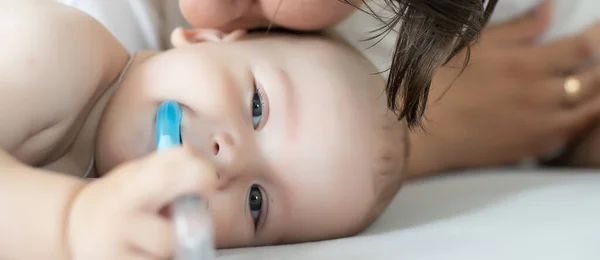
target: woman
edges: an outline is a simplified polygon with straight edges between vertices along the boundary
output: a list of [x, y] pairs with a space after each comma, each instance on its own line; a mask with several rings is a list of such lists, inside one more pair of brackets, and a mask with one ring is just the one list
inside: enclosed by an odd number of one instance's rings
[[[301, 1], [265, 0], [257, 1], [179, 0], [183, 15], [193, 26], [200, 27], [217, 28], [225, 31], [241, 28], [252, 28], [280, 26], [295, 30], [318, 30], [332, 26], [341, 21], [358, 7], [381, 22], [378, 27], [370, 30], [379, 30], [378, 34], [359, 33], [361, 40], [370, 37], [378, 38], [386, 35], [391, 31], [397, 31], [399, 40], [395, 44], [387, 90], [389, 107], [399, 111], [399, 118], [406, 118], [409, 125], [414, 126], [418, 123], [424, 111], [432, 75], [434, 70], [443, 64], [457, 52], [474, 41], [498, 0], [492, 0], [486, 5], [480, 0], [443, 1], [411, 0], [320, 0]], [[398, 105], [399, 98], [406, 101]], [[348, 39], [352, 44], [356, 39]], [[403, 26], [397, 26], [400, 21]]]
[[[528, 9], [541, 1], [500, 1], [500, 8], [496, 18], [505, 21], [490, 26], [483, 31], [481, 40], [472, 50], [471, 57], [472, 63], [463, 71], [463, 65], [469, 49], [453, 58], [448, 66], [436, 71], [431, 90], [431, 97], [427, 102], [428, 78], [449, 54], [440, 50], [454, 50], [471, 42], [484, 19], [467, 15], [463, 11], [476, 9], [481, 1], [407, 1], [382, 1], [386, 4], [410, 3], [414, 11], [405, 15], [397, 43], [394, 36], [374, 46], [386, 60], [381, 60], [383, 70], [389, 66], [388, 60], [392, 61], [388, 86], [388, 97], [400, 95], [415, 102], [401, 104], [400, 114], [414, 125], [418, 124], [426, 102], [429, 106], [423, 124], [426, 131], [414, 131], [411, 137], [412, 145], [410, 171], [413, 177], [421, 177], [442, 171], [473, 167], [494, 166], [517, 163], [526, 158], [536, 158], [567, 142], [592, 124], [600, 114], [600, 106], [597, 95], [596, 73], [593, 67], [573, 72], [587, 61], [598, 48], [594, 43], [600, 33], [598, 27], [592, 27], [574, 36], [540, 44], [537, 40], [551, 24], [553, 10], [567, 11], [565, 7], [551, 6], [547, 1], [520, 17], [506, 8]], [[180, 5], [187, 20], [197, 27], [216, 27], [230, 29], [242, 27], [281, 26], [297, 29], [313, 30], [331, 26], [353, 10], [339, 1], [284, 1], [276, 0], [248, 1], [180, 0]], [[376, 23], [366, 25], [351, 17], [336, 28], [343, 36], [354, 37], [354, 44], [363, 44], [358, 41], [366, 38]], [[463, 34], [458, 46], [453, 46], [450, 35], [459, 33], [460, 24], [468, 25], [472, 33]], [[398, 53], [391, 59], [389, 49], [406, 50], [416, 42], [414, 35], [420, 36], [420, 45], [428, 48], [413, 48], [414, 52]], [[567, 6], [582, 6], [586, 0], [563, 1]], [[486, 12], [490, 13], [496, 1], [489, 1]], [[426, 14], [427, 20], [418, 20], [418, 13]], [[395, 98], [390, 98], [390, 107], [395, 108]], [[394, 5], [394, 14], [403, 12]], [[362, 1], [348, 1], [356, 6]], [[398, 91], [399, 86], [412, 86]], [[382, 7], [377, 3], [369, 6]], [[434, 10], [445, 10], [441, 14]], [[546, 38], [554, 36], [545, 34]]]

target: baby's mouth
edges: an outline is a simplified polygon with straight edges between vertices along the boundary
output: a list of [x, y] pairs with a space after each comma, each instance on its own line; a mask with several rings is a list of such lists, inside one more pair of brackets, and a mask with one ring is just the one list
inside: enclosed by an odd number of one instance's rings
[[184, 111], [182, 111], [182, 114], [180, 124], [180, 140], [182, 145], [186, 144], [184, 141], [184, 136], [188, 136], [184, 133], [186, 133], [186, 130], [190, 129], [191, 122], [190, 121], [189, 114]]
[[191, 129], [186, 127], [182, 125], [181, 132], [181, 144], [187, 149], [193, 153], [197, 155], [202, 156], [206, 158], [211, 158], [211, 155], [215, 155], [219, 153], [220, 148], [219, 144], [215, 142], [211, 142], [210, 138], [205, 138], [206, 136], [201, 133], [197, 133]]
[[210, 123], [205, 120], [202, 120], [201, 115], [192, 115], [195, 117], [190, 116], [191, 113], [187, 113], [183, 110], [180, 127], [180, 138], [182, 145], [192, 149], [193, 152], [201, 154], [205, 156], [209, 156], [218, 154], [221, 147], [220, 147], [218, 143], [213, 141], [211, 132], [214, 128]]

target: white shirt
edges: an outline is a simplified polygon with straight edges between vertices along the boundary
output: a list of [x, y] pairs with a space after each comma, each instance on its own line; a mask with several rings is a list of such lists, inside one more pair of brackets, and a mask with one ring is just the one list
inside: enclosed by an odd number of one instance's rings
[[91, 15], [106, 27], [126, 48], [131, 53], [142, 50], [150, 50], [159, 51], [170, 47], [169, 38], [171, 31], [178, 26], [188, 26], [180, 12], [178, 6], [178, 1], [172, 0], [58, 0], [58, 1], [76, 8]]
[[[358, 49], [376, 65], [381, 72], [389, 69], [394, 48], [397, 36], [397, 33], [392, 32], [374, 47], [368, 48], [373, 45], [374, 41], [363, 41], [372, 35], [371, 31], [380, 28], [383, 24], [369, 15], [362, 12], [358, 11], [334, 28], [345, 40]], [[552, 4], [553, 10], [553, 14], [550, 27], [540, 40], [546, 41], [578, 32], [595, 23], [600, 20], [600, 0], [554, 0]], [[499, 0], [490, 22], [495, 24], [515, 18], [525, 14], [544, 0]], [[370, 6], [381, 12], [385, 13], [385, 9], [379, 8], [378, 4], [380, 0], [370, 0]]]

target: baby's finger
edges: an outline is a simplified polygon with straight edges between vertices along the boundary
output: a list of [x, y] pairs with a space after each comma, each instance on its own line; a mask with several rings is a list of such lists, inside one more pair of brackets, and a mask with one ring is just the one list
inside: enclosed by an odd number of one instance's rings
[[143, 255], [151, 256], [154, 259], [170, 259], [173, 255], [175, 248], [175, 239], [176, 235], [171, 223], [161, 216], [148, 214], [138, 214], [135, 219], [128, 224], [124, 231], [129, 244]]
[[121, 192], [117, 198], [123, 201], [119, 204], [132, 208], [140, 208], [147, 211], [156, 213], [179, 197], [186, 195], [192, 195], [207, 196], [211, 194], [216, 187], [216, 172], [210, 163], [195, 156], [188, 152], [186, 152], [184, 148], [178, 147], [155, 153], [140, 160], [135, 161], [114, 174], [118, 179], [119, 185]]
[[138, 201], [140, 205], [154, 212], [158, 212], [177, 198], [186, 195], [192, 195], [207, 196], [211, 194], [216, 187], [216, 171], [209, 162], [193, 155], [182, 148], [178, 147], [173, 149], [162, 151], [150, 157], [145, 163], [137, 174], [134, 187], [138, 188], [140, 192], [136, 192]]
[[124, 257], [118, 258], [120, 260], [167, 260], [165, 259], [156, 259], [146, 255], [142, 254], [128, 254], [128, 255]]

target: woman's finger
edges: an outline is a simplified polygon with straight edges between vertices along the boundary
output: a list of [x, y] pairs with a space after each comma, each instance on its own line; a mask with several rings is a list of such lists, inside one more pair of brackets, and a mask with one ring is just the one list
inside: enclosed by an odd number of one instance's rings
[[533, 47], [528, 51], [532, 53], [531, 58], [537, 62], [542, 68], [544, 73], [548, 75], [563, 75], [576, 69], [594, 57], [594, 56], [600, 49], [600, 23], [587, 29], [582, 33], [569, 37], [565, 37], [549, 43]]
[[152, 256], [152, 259], [170, 259], [173, 255], [176, 246], [175, 242], [176, 235], [172, 225], [168, 220], [158, 215], [152, 214], [137, 214], [123, 231], [128, 243], [137, 251], [144, 255]]
[[597, 124], [597, 123], [600, 118], [600, 95], [590, 99], [590, 100], [570, 110], [564, 110], [559, 113], [557, 118], [557, 122], [560, 122], [560, 126], [562, 133], [567, 140], [573, 137], [593, 124]]
[[572, 76], [554, 78], [548, 85], [551, 89], [546, 91], [553, 92], [553, 103], [560, 109], [573, 109], [573, 107], [580, 106], [600, 95], [600, 65], [596, 65]]
[[550, 23], [552, 11], [551, 1], [546, 0], [535, 8], [530, 12], [506, 23], [491, 25], [485, 30], [484, 29], [482, 40], [492, 44], [508, 45], [512, 45], [525, 43], [529, 43], [533, 41], [543, 34]]

